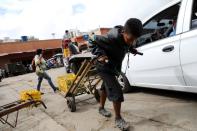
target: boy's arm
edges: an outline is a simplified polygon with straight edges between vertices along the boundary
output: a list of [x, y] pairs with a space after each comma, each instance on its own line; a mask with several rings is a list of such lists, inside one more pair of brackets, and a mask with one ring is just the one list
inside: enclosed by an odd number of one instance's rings
[[129, 50], [129, 52], [135, 55], [135, 53], [136, 55], [138, 51], [136, 51], [138, 50], [132, 47], [130, 47]]
[[129, 52], [135, 55], [143, 55], [143, 53], [137, 51], [139, 50], [135, 49], [137, 48], [131, 47], [129, 48]]
[[93, 47], [92, 54], [93, 54], [99, 57], [102, 56], [107, 56], [107, 53], [105, 52], [109, 51], [109, 50], [111, 43], [110, 43], [108, 38], [104, 36], [96, 36], [95, 40], [93, 41], [92, 42]]

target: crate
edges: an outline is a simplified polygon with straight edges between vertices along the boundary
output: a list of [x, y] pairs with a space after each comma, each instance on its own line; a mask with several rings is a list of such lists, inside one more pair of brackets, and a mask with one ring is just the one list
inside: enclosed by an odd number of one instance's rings
[[69, 89], [69, 88], [76, 77], [76, 75], [72, 73], [64, 75], [63, 76], [59, 76], [57, 79], [58, 87], [60, 91], [66, 93]]
[[27, 90], [24, 90], [20, 92], [20, 100], [25, 101], [32, 99], [38, 101], [42, 100], [41, 99], [41, 92], [36, 90], [37, 89], [31, 89]]

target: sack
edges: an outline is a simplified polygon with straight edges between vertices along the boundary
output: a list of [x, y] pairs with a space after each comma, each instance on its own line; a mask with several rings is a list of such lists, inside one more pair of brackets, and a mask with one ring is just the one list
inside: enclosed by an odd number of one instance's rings
[[76, 75], [72, 73], [71, 74], [67, 74], [62, 76], [59, 76], [57, 79], [58, 87], [61, 92], [67, 93], [69, 89], [76, 77]]
[[24, 101], [31, 100], [32, 100], [32, 99], [36, 101], [40, 101], [41, 99], [41, 92], [34, 89], [26, 89], [28, 90], [24, 90], [20, 92], [20, 100]]
[[36, 68], [35, 63], [35, 57], [32, 61], [31, 65], [32, 67], [32, 69], [35, 73]]

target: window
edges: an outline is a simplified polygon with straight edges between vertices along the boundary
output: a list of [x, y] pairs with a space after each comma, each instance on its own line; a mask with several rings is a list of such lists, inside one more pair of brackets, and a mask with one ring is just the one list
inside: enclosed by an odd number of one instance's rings
[[151, 19], [147, 22], [144, 25], [144, 29], [143, 34], [136, 42], [136, 47], [139, 47], [155, 41], [163, 39], [169, 37], [174, 36], [176, 33], [176, 24], [180, 7], [180, 3], [175, 5], [174, 5], [163, 11], [158, 14]]
[[191, 25], [191, 29], [196, 29], [197, 27], [197, 1], [195, 0], [194, 0], [192, 14], [192, 18]]

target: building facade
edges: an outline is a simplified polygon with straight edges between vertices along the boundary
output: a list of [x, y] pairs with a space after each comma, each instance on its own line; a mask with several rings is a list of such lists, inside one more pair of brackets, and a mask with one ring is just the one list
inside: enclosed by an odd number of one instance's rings
[[52, 40], [42, 40], [23, 42], [13, 42], [1, 43], [0, 46], [0, 68], [4, 68], [6, 64], [15, 63], [19, 62], [25, 64], [23, 65], [30, 64], [35, 54], [35, 51], [40, 48], [44, 50], [44, 57], [47, 59], [53, 56], [54, 54], [59, 53], [63, 50], [61, 48], [62, 44], [62, 40], [60, 39], [56, 39]]

